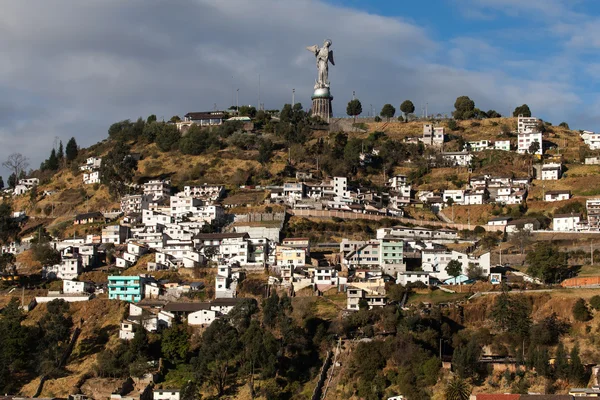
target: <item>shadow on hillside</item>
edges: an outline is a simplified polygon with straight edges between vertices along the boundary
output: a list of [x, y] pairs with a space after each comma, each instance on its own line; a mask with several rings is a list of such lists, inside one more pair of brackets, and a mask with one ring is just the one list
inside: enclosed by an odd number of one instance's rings
[[119, 327], [115, 325], [109, 325], [102, 328], [94, 330], [90, 336], [80, 341], [75, 353], [73, 355], [73, 359], [77, 360], [82, 359], [90, 355], [97, 353], [102, 350], [108, 342], [111, 334], [115, 332]]

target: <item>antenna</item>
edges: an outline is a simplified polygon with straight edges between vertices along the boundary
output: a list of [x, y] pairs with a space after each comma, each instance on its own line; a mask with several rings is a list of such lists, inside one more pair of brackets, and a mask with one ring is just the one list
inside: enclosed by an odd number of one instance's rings
[[261, 86], [261, 78], [259, 73], [258, 78], [258, 110], [262, 109], [261, 108], [261, 90], [260, 92]]

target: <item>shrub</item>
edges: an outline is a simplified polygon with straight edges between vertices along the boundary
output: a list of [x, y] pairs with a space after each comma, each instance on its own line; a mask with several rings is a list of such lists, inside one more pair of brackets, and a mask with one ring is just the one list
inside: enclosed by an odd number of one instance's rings
[[591, 319], [591, 315], [586, 304], [584, 299], [581, 298], [577, 300], [577, 301], [573, 307], [572, 312], [573, 312], [573, 316], [576, 320], [581, 322], [585, 322]]
[[379, 116], [375, 116], [374, 121], [377, 122], [381, 122], [382, 120]]
[[476, 121], [474, 121], [470, 123], [471, 127], [477, 127], [481, 126], [481, 123]]
[[561, 127], [568, 129], [570, 129], [568, 123], [564, 122], [562, 122], [558, 125]]
[[494, 121], [492, 121], [491, 124], [491, 126], [498, 126], [499, 125], [498, 122]]
[[448, 121], [448, 128], [453, 131], [456, 131], [458, 129], [458, 125], [456, 121], [453, 119], [452, 119]]
[[600, 295], [594, 295], [590, 300], [590, 304], [592, 308], [596, 310], [600, 310]]

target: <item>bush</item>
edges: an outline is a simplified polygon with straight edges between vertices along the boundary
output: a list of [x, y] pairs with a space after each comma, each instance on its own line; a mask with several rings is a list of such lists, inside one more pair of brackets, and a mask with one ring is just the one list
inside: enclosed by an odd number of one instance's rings
[[590, 304], [592, 308], [596, 310], [600, 310], [600, 295], [594, 295], [590, 300]]
[[491, 124], [491, 126], [498, 126], [499, 125], [498, 122], [494, 121], [492, 121]]
[[454, 131], [458, 130], [458, 126], [457, 122], [453, 119], [450, 119], [448, 123], [448, 128], [453, 131]]
[[581, 322], [585, 322], [591, 319], [591, 315], [586, 304], [584, 299], [581, 298], [577, 300], [577, 301], [573, 307], [572, 312], [573, 312], [573, 316], [576, 320]]
[[471, 127], [477, 127], [481, 126], [481, 123], [476, 121], [474, 121], [470, 123]]
[[561, 127], [568, 129], [570, 129], [568, 123], [564, 122], [562, 122], [558, 125]]
[[476, 226], [474, 229], [474, 233], [478, 235], [480, 235], [485, 234], [486, 230], [481, 226]]
[[379, 116], [375, 116], [374, 121], [377, 122], [381, 122], [382, 120]]

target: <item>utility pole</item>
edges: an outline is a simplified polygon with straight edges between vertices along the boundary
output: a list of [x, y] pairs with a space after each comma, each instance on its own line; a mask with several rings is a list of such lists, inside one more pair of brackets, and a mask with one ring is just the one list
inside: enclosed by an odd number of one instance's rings
[[260, 89], [261, 82], [260, 77], [260, 73], [258, 76], [258, 106], [257, 111], [261, 109]]
[[236, 102], [236, 113], [238, 117], [239, 115], [239, 88], [237, 89]]
[[591, 265], [595, 264], [594, 263], [593, 247], [593, 242], [590, 242], [591, 254]]
[[426, 103], [425, 112], [425, 118], [428, 118], [428, 103]]
[[295, 103], [295, 88], [293, 88], [292, 91], [292, 108], [294, 107]]
[[355, 100], [355, 91], [353, 91], [352, 94], [352, 100]]

